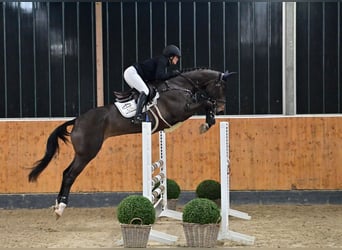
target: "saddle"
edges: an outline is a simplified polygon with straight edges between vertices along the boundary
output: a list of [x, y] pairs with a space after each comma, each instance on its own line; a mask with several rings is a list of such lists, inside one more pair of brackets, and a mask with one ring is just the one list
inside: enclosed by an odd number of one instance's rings
[[[131, 89], [122, 92], [116, 91], [113, 92], [115, 98], [115, 102], [118, 102], [123, 103], [132, 100], [132, 99], [137, 100], [139, 93], [136, 89], [131, 88]], [[150, 102], [155, 97], [158, 92], [155, 86], [150, 84], [147, 84], [148, 89], [149, 87], [149, 91], [148, 102]]]
[[[114, 105], [117, 107], [123, 117], [127, 118], [131, 118], [135, 115], [137, 106], [137, 100], [139, 96], [139, 92], [136, 90], [132, 88], [127, 91], [121, 92], [115, 91], [113, 92], [115, 99]], [[146, 84], [149, 89], [149, 94], [148, 98], [147, 103], [144, 108], [143, 111], [144, 112], [148, 111], [150, 108], [157, 104], [157, 99], [159, 98], [159, 94], [155, 86], [154, 85]]]

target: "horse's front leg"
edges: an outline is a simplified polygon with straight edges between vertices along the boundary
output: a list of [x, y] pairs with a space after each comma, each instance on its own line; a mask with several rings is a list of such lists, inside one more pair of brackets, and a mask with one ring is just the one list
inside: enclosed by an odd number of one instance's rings
[[200, 126], [199, 130], [200, 134], [207, 132], [211, 126], [215, 124], [215, 104], [212, 102], [208, 100], [203, 103], [193, 103], [187, 104], [185, 110], [186, 112], [203, 109], [203, 107], [206, 111], [206, 122], [200, 125]]
[[215, 116], [215, 114], [213, 110], [207, 110], [206, 113], [206, 122], [202, 124], [201, 124], [200, 128], [200, 132], [201, 134], [207, 132], [210, 128], [210, 127], [216, 123]]
[[206, 103], [206, 122], [200, 126], [200, 132], [201, 134], [207, 132], [211, 126], [215, 124], [216, 123], [215, 116], [215, 108], [216, 106], [214, 102], [208, 101]]

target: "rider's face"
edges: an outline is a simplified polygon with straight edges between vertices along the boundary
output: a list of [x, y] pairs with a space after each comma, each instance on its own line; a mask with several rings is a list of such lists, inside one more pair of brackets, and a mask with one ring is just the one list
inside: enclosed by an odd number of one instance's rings
[[174, 65], [176, 65], [178, 63], [179, 59], [179, 57], [177, 56], [173, 56], [171, 59], [171, 63]]

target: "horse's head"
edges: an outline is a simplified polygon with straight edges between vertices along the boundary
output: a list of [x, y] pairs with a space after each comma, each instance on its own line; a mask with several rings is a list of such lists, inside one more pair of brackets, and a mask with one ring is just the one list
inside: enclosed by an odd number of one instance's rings
[[206, 122], [200, 126], [200, 133], [205, 133], [215, 122], [215, 114], [220, 114], [218, 113], [224, 112], [225, 106], [225, 91], [226, 83], [229, 77], [229, 76], [234, 74], [227, 71], [224, 73], [208, 69], [199, 69], [187, 73], [183, 73], [182, 77], [186, 78], [188, 83], [192, 86], [192, 91], [195, 92], [195, 102], [201, 105], [206, 111]]
[[183, 73], [185, 78], [189, 78], [187, 79], [192, 82], [192, 85], [200, 91], [202, 91], [207, 95], [202, 98], [206, 98], [210, 101], [214, 101], [216, 105], [216, 113], [223, 112], [225, 107], [225, 89], [227, 81], [230, 75], [234, 74], [236, 72], [231, 72], [226, 71], [225, 73], [208, 69], [200, 69], [196, 70]]

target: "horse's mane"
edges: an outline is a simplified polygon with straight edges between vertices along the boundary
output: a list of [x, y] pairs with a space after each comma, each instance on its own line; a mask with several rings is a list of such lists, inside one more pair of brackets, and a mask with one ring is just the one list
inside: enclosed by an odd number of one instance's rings
[[209, 68], [205, 67], [196, 67], [192, 68], [186, 68], [181, 70], [181, 73], [190, 72], [191, 71], [206, 70], [211, 70]]
[[[192, 68], [185, 68], [180, 71], [180, 73], [186, 73], [194, 71], [207, 70], [213, 70], [207, 67], [194, 67]], [[154, 85], [157, 84], [161, 83], [159, 82], [165, 82], [163, 81], [159, 80], [161, 81], [154, 81], [148, 82]], [[174, 78], [173, 76], [172, 78]]]

